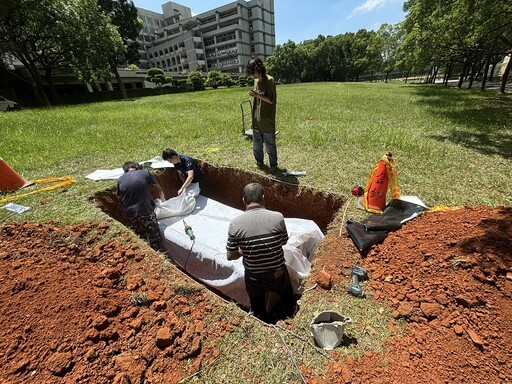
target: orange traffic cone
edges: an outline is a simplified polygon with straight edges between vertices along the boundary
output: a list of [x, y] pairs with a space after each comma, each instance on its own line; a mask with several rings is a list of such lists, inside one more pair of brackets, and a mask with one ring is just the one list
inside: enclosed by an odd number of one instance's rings
[[4, 192], [11, 191], [28, 186], [29, 185], [33, 184], [33, 182], [29, 182], [25, 180], [20, 176], [0, 157], [0, 192]]

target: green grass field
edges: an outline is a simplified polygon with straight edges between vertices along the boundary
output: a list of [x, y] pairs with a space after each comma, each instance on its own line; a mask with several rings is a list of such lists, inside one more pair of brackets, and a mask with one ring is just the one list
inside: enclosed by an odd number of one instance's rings
[[[306, 176], [298, 178], [300, 184], [324, 191], [332, 191], [349, 197], [351, 187], [357, 184], [365, 186], [371, 169], [385, 151], [392, 151], [397, 161], [399, 182], [403, 195], [418, 195], [428, 206], [445, 205], [512, 205], [512, 97], [491, 92], [470, 91], [429, 85], [394, 83], [315, 83], [278, 86], [278, 150], [280, 166], [291, 170], [308, 172]], [[17, 172], [28, 180], [66, 176], [72, 176], [77, 182], [66, 188], [29, 196], [12, 201], [32, 208], [23, 214], [6, 216], [5, 210], [0, 210], [0, 220], [47, 221], [69, 224], [106, 220], [106, 216], [88, 199], [95, 193], [115, 185], [115, 181], [92, 182], [84, 177], [97, 169], [119, 168], [127, 160], [142, 161], [159, 155], [166, 146], [214, 165], [235, 167], [255, 172], [251, 143], [242, 136], [240, 101], [248, 99], [247, 88], [231, 88], [93, 104], [18, 111], [0, 114], [1, 143], [0, 156]], [[222, 358], [189, 382], [216, 383], [243, 383], [246, 377], [265, 378], [266, 383], [300, 382], [296, 371], [281, 349], [275, 329], [265, 328], [250, 318], [246, 318], [219, 346]], [[317, 308], [350, 306], [353, 319], [363, 331], [355, 330], [361, 350], [379, 350], [390, 335], [375, 302], [355, 300], [343, 293], [345, 302], [318, 302], [311, 308], [304, 308], [296, 319], [296, 334], [309, 336], [309, 322]], [[290, 345], [308, 367], [318, 367], [320, 376], [326, 357], [312, 349], [304, 351], [304, 343], [298, 340]], [[35, 188], [31, 187], [25, 190], [0, 195], [0, 199]], [[357, 214], [355, 207], [350, 207], [347, 217]], [[40, 201], [43, 197], [49, 200], [44, 205]]]
[[[299, 178], [300, 183], [320, 190], [349, 195], [351, 187], [356, 184], [365, 185], [371, 168], [386, 150], [392, 151], [397, 159], [401, 194], [419, 196], [428, 206], [443, 205], [512, 205], [512, 97], [491, 92], [469, 91], [437, 86], [373, 83], [315, 83], [278, 86], [278, 146], [280, 166], [290, 170], [307, 171], [307, 176]], [[113, 185], [111, 181], [96, 183], [83, 178], [96, 169], [118, 168], [126, 160], [143, 161], [160, 154], [166, 146], [215, 165], [254, 170], [251, 143], [242, 137], [240, 101], [248, 99], [246, 88], [231, 88], [83, 105], [26, 110], [0, 114], [2, 134], [0, 156], [17, 172], [28, 180], [70, 175], [77, 180], [65, 195], [55, 191], [44, 194], [56, 203], [43, 205], [38, 203], [43, 195], [38, 194], [14, 201], [34, 208], [23, 214], [23, 220], [55, 220], [72, 223], [98, 219], [98, 213], [86, 199], [94, 193]]]

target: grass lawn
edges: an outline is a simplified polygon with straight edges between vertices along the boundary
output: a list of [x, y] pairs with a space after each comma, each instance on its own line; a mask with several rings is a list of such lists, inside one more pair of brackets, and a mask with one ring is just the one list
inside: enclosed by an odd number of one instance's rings
[[[429, 206], [444, 205], [512, 205], [512, 95], [498, 95], [492, 91], [471, 91], [432, 85], [393, 83], [314, 83], [278, 86], [278, 153], [280, 166], [292, 171], [306, 171], [308, 175], [298, 178], [300, 184], [324, 191], [330, 191], [349, 196], [351, 188], [356, 184], [365, 186], [372, 167], [385, 151], [392, 151], [397, 161], [399, 184], [404, 195], [416, 195]], [[71, 224], [107, 220], [104, 214], [88, 200], [95, 193], [115, 185], [115, 181], [90, 182], [85, 176], [97, 169], [119, 168], [125, 160], [144, 161], [160, 155], [166, 146], [217, 166], [230, 166], [255, 172], [251, 142], [242, 137], [240, 101], [248, 99], [248, 88], [231, 88], [92, 104], [17, 111], [0, 114], [0, 156], [17, 172], [28, 180], [66, 176], [72, 176], [77, 182], [66, 188], [29, 196], [13, 201], [32, 208], [21, 215], [7, 216], [6, 210], [0, 210], [0, 224], [5, 220], [44, 221]], [[271, 329], [262, 329], [247, 317], [220, 348], [225, 361], [217, 371], [207, 372], [203, 382], [218, 382], [218, 378], [240, 379], [241, 363], [247, 362], [253, 371], [249, 377], [256, 377], [271, 366], [274, 372], [283, 372], [270, 382], [281, 383], [290, 377], [289, 364], [275, 350], [276, 336]], [[364, 348], [379, 350], [388, 336], [384, 324], [373, 324], [378, 309], [375, 303], [354, 301], [354, 320], [365, 319], [380, 337], [365, 344]], [[307, 314], [297, 319], [299, 328], [307, 333], [308, 323], [315, 308], [311, 308]], [[314, 359], [324, 362], [324, 357], [313, 353], [303, 358], [314, 367]], [[361, 214], [352, 204], [347, 211], [347, 218]], [[249, 348], [244, 340], [250, 330], [253, 343]], [[240, 356], [240, 343], [245, 343], [244, 354]], [[317, 303], [319, 308], [333, 303]], [[14, 194], [2, 194], [0, 199]]]
[[[419, 196], [427, 205], [512, 205], [512, 97], [491, 92], [469, 91], [437, 86], [373, 83], [314, 83], [278, 86], [278, 150], [280, 166], [293, 170], [307, 171], [307, 175], [298, 179], [300, 183], [321, 190], [349, 195], [351, 187], [356, 184], [365, 185], [371, 168], [387, 149], [396, 156], [402, 194]], [[242, 137], [240, 101], [248, 99], [246, 88], [231, 88], [92, 104], [17, 111], [0, 115], [2, 134], [0, 155], [11, 167], [28, 180], [70, 175], [77, 180], [65, 195], [55, 191], [14, 201], [34, 208], [18, 219], [29, 220], [55, 220], [72, 223], [99, 219], [98, 212], [86, 199], [92, 194], [114, 184], [110, 181], [96, 183], [83, 178], [96, 169], [118, 168], [126, 160], [143, 161], [160, 154], [166, 146], [215, 165], [254, 170], [251, 143]], [[42, 206], [39, 201], [44, 196], [56, 201]]]

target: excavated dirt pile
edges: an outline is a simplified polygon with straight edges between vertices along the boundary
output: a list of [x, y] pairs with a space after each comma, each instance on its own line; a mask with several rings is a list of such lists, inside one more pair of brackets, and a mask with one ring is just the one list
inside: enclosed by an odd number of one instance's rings
[[[202, 320], [214, 311], [212, 297], [204, 288], [179, 275], [173, 280], [173, 286], [168, 286], [162, 276], [161, 262], [153, 252], [146, 253], [137, 245], [115, 241], [99, 243], [109, 227], [104, 224], [91, 224], [69, 227], [58, 227], [51, 224], [15, 223], [3, 226], [0, 231], [0, 384], [37, 383], [174, 383], [196, 372], [201, 364], [212, 361], [219, 354], [214, 344], [232, 327], [221, 319], [207, 325]], [[191, 366], [187, 359], [194, 359]]]
[[[512, 208], [467, 207], [459, 210], [440, 212], [429, 212], [406, 224], [398, 231], [390, 233], [383, 243], [374, 247], [362, 261], [369, 274], [369, 287], [374, 293], [372, 298], [390, 304], [394, 309], [392, 317], [407, 321], [407, 331], [403, 336], [390, 339], [385, 354], [368, 353], [359, 361], [348, 361], [330, 364], [329, 382], [354, 383], [508, 383], [512, 381]], [[351, 250], [346, 238], [339, 241], [329, 238], [320, 256], [323, 265], [330, 266], [329, 273], [336, 274], [332, 266], [340, 265], [340, 255], [346, 255], [344, 262], [346, 268], [360, 257]]]

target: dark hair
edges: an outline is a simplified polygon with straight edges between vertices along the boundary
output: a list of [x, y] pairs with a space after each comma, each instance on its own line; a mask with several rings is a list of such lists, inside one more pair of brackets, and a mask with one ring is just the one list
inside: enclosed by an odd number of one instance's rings
[[137, 170], [141, 169], [140, 165], [138, 163], [131, 161], [127, 161], [129, 162], [125, 162], [122, 167], [124, 172], [127, 173], [129, 170], [134, 169], [132, 170]]
[[246, 72], [247, 74], [252, 76], [257, 72], [259, 72], [264, 78], [266, 75], [266, 69], [261, 59], [257, 58], [258, 57], [253, 57], [248, 63], [246, 67]]
[[254, 202], [262, 204], [261, 203], [263, 202], [264, 188], [261, 184], [257, 183], [250, 183], [245, 186], [243, 190], [243, 198], [246, 205]]
[[173, 157], [174, 156], [178, 156], [178, 154], [175, 150], [168, 148], [163, 151], [162, 156], [163, 160], [167, 160]]

